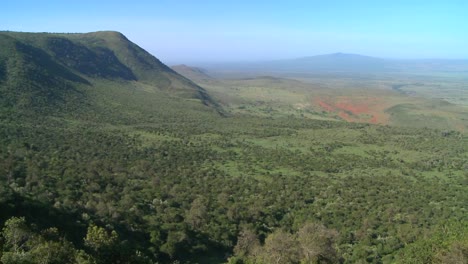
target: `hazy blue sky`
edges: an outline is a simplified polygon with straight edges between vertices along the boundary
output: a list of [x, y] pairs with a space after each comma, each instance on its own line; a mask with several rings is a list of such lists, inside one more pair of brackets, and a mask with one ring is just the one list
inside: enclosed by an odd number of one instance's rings
[[67, 1], [11, 0], [0, 3], [0, 30], [43, 32], [86, 32], [102, 30], [115, 30], [123, 33], [129, 38], [168, 64], [184, 62], [264, 60], [299, 57], [336, 52], [355, 53], [381, 57], [400, 58], [468, 58], [468, 1], [433, 0], [417, 1], [380, 0], [366, 1], [351, 0], [265, 1], [224, 0], [208, 1], [199, 0], [107, 1]]

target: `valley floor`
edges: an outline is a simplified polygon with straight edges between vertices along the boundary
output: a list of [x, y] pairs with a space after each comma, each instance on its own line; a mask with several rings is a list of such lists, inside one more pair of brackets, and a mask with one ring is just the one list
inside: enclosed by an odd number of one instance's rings
[[[117, 112], [111, 108], [81, 113], [76, 116], [60, 115], [40, 118], [1, 116], [5, 121], [0, 124], [1, 221], [5, 223], [2, 260], [24, 257], [39, 258], [44, 250], [95, 260], [99, 263], [110, 263], [107, 256], [113, 256], [111, 261], [142, 262], [223, 263], [229, 260], [233, 263], [271, 263], [273, 257], [284, 257], [282, 263], [298, 263], [304, 261], [355, 263], [360, 262], [381, 263], [430, 261], [444, 263], [449, 259], [467, 257], [458, 250], [465, 250], [467, 241], [468, 139], [464, 133], [427, 129], [405, 128], [288, 117], [270, 118], [239, 114], [226, 117], [195, 107], [188, 111], [189, 102], [160, 98], [160, 107], [171, 102], [174, 112], [148, 111], [151, 93], [137, 90], [132, 92], [141, 103], [135, 107], [127, 96], [114, 96], [112, 105], [124, 105], [128, 111]], [[20, 230], [26, 234], [23, 238], [29, 244], [21, 247], [6, 235], [12, 230]], [[58, 239], [48, 235], [50, 227], [57, 227]], [[306, 253], [310, 247], [317, 253]]]

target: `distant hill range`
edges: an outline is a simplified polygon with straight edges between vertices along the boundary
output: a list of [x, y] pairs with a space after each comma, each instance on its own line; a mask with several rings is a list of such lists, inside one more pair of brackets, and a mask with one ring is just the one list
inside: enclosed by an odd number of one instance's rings
[[340, 53], [329, 54], [290, 59], [255, 62], [222, 63], [201, 65], [214, 75], [224, 77], [235, 76], [237, 72], [245, 72], [243, 76], [267, 74], [305, 74], [342, 73], [359, 73], [363, 74], [388, 73], [425, 72], [468, 72], [468, 60], [432, 59], [386, 59], [356, 54]]
[[271, 67], [271, 69], [294, 71], [336, 71], [340, 72], [355, 71], [380, 71], [386, 68], [386, 61], [382, 59], [355, 54], [337, 53], [333, 53], [335, 54], [320, 55], [300, 58], [287, 60], [279, 60], [270, 62], [267, 68]]
[[0, 105], [12, 107], [32, 108], [37, 107], [41, 108], [52, 107], [57, 104], [62, 104], [90, 95], [84, 87], [91, 87], [104, 84], [110, 88], [120, 86], [137, 87], [131, 84], [139, 83], [139, 88], [144, 87], [157, 90], [168, 96], [189, 99], [196, 99], [208, 106], [215, 106], [214, 102], [203, 88], [177, 73], [150, 54], [129, 40], [119, 32], [103, 31], [98, 32], [79, 34], [28, 33], [16, 32], [0, 32], [0, 91], [2, 95], [0, 99]]

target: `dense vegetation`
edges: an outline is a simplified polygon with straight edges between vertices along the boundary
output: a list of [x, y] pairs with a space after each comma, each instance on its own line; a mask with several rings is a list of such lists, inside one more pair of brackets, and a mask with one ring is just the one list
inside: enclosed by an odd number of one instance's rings
[[[0, 115], [0, 223], [2, 227], [0, 259], [2, 263], [325, 263], [462, 263], [468, 259], [468, 136], [459, 132], [395, 127], [313, 120], [296, 117], [263, 118], [246, 115], [223, 116], [210, 104], [203, 104], [198, 97], [188, 98], [152, 86], [150, 82], [89, 76], [66, 66], [70, 72], [87, 81], [62, 80], [77, 93], [68, 93], [58, 101], [39, 101], [35, 104], [9, 105], [4, 97]], [[12, 86], [2, 81], [1, 91], [12, 91]], [[20, 96], [30, 96], [31, 90], [23, 90]]]

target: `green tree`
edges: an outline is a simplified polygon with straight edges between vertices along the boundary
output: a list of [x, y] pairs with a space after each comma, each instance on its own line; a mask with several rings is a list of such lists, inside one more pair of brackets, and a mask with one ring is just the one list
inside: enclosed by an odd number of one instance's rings
[[58, 241], [35, 241], [35, 247], [31, 249], [30, 253], [32, 261], [35, 263], [60, 264], [69, 263], [75, 263], [77, 262], [76, 258], [77, 252], [71, 243], [62, 239]]
[[303, 227], [299, 229], [297, 233], [297, 237], [299, 242], [303, 257], [303, 261], [306, 263], [334, 263], [338, 260], [338, 255], [335, 246], [336, 241], [338, 237], [338, 233], [334, 230], [327, 229], [324, 225], [316, 223], [306, 223]]
[[4, 247], [6, 250], [16, 254], [23, 253], [27, 250], [27, 243], [29, 239], [33, 236], [33, 234], [28, 226], [24, 217], [12, 217], [6, 221], [3, 229], [2, 230], [2, 235], [5, 242]]
[[190, 210], [188, 212], [187, 211], [186, 222], [190, 225], [195, 229], [200, 229], [206, 224], [208, 215], [207, 212], [207, 205], [206, 207], [207, 202], [206, 199], [202, 198], [203, 197], [199, 197], [194, 200], [191, 204]]
[[251, 257], [255, 258], [255, 255], [259, 252], [260, 244], [259, 240], [257, 236], [253, 230], [248, 228], [243, 228], [243, 229], [240, 233], [237, 240], [237, 243], [234, 248], [234, 253], [237, 257], [246, 259], [247, 257]]
[[168, 235], [166, 241], [161, 247], [161, 252], [165, 253], [171, 257], [172, 258], [174, 258], [178, 255], [176, 254], [180, 252], [185, 248], [186, 250], [186, 246], [189, 238], [184, 230], [172, 230], [167, 233], [169, 234]]
[[29, 253], [28, 241], [32, 238], [33, 234], [28, 226], [24, 217], [12, 217], [6, 221], [3, 229], [2, 230], [2, 235], [4, 242], [3, 249], [3, 253], [1, 258], [1, 262], [5, 264], [15, 263], [20, 264], [33, 263], [31, 257]]
[[120, 255], [118, 234], [114, 231], [110, 231], [110, 232], [103, 228], [93, 224], [88, 227], [86, 236], [84, 239], [85, 244], [90, 250], [95, 257], [98, 264], [103, 263], [115, 263], [116, 260], [118, 260]]
[[277, 230], [271, 234], [266, 238], [265, 243], [261, 250], [260, 259], [262, 263], [280, 264], [295, 263], [299, 263], [300, 259], [300, 249], [295, 236], [287, 232], [281, 230]]
[[[77, 258], [79, 252], [74, 248], [73, 244], [67, 241], [59, 235], [57, 228], [50, 228], [43, 231], [40, 234], [32, 232], [24, 217], [19, 218], [14, 217], [6, 221], [2, 233], [5, 243], [3, 255], [1, 258], [1, 263], [7, 264], [12, 263], [29, 263], [60, 264], [85, 263]], [[81, 253], [80, 256], [84, 257], [85, 253]]]

